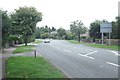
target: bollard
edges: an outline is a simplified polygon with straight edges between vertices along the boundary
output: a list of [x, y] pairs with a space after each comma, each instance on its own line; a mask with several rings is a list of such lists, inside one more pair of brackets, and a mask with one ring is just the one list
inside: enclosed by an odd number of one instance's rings
[[36, 59], [37, 54], [36, 56], [36, 51], [34, 51], [34, 56]]

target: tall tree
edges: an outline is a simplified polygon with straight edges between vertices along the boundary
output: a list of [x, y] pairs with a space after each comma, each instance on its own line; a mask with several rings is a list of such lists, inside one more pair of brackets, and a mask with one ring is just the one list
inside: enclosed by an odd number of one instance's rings
[[120, 39], [120, 17], [116, 17], [116, 23], [114, 24], [116, 24], [113, 29], [114, 29], [114, 33], [113, 31], [114, 34], [113, 36], [117, 35], [116, 36], [116, 39]]
[[89, 33], [90, 37], [93, 37], [94, 39], [97, 38], [101, 38], [100, 27], [100, 22], [102, 21], [97, 20], [95, 21], [90, 24], [90, 28]]
[[29, 37], [35, 33], [36, 26], [37, 22], [42, 20], [42, 14], [39, 12], [33, 7], [20, 7], [19, 9], [15, 9], [15, 14], [14, 12], [11, 16], [12, 20], [12, 28], [14, 31], [13, 30], [14, 34], [23, 35], [25, 45], [27, 46], [27, 42]]
[[52, 31], [56, 31], [56, 28], [52, 27]]
[[[66, 33], [65, 29], [61, 28], [60, 27], [57, 31], [59, 38], [59, 39], [63, 39], [63, 37], [65, 37]], [[64, 38], [64, 39], [65, 39], [66, 38]]]
[[78, 42], [80, 42], [80, 35], [85, 33], [86, 31], [86, 29], [81, 21], [78, 20], [76, 21], [71, 22], [70, 27], [70, 31], [75, 34], [78, 38]]
[[10, 28], [11, 30], [11, 21], [7, 13], [7, 11], [4, 11], [0, 10], [0, 13], [2, 13], [2, 46], [5, 47], [5, 44], [8, 43], [9, 39], [9, 36], [11, 32]]
[[116, 22], [112, 21], [112, 29], [111, 38], [114, 39], [119, 39], [118, 36], [118, 27]]

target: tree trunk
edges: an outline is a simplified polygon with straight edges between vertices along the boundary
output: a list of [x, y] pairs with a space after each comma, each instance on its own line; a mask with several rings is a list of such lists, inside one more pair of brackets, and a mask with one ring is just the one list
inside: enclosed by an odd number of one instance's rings
[[78, 35], [78, 42], [80, 42], [80, 35]]
[[27, 37], [25, 37], [24, 42], [25, 42], [25, 46], [27, 46]]

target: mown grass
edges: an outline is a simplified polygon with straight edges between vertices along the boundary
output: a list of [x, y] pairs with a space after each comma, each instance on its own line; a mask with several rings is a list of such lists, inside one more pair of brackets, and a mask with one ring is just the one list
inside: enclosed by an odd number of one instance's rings
[[120, 49], [120, 46], [115, 46], [111, 45], [111, 46], [103, 44], [85, 44], [88, 46], [93, 47], [102, 48], [109, 49], [116, 50]]
[[7, 78], [65, 78], [64, 74], [48, 62], [43, 58], [41, 57], [33, 58], [35, 57], [22, 57], [19, 56], [15, 57], [10, 57], [7, 61]]
[[87, 44], [88, 43], [82, 42], [78, 43], [77, 41], [73, 40], [66, 40], [69, 42], [75, 44], [85, 44], [87, 46], [99, 48], [102, 48], [114, 50], [119, 50], [120, 48], [120, 46], [115, 46], [111, 45], [111, 46], [103, 44], [104, 45], [100, 44], [95, 44], [91, 43]]
[[34, 45], [30, 45], [26, 46], [22, 45], [24, 46], [20, 46], [16, 48], [13, 52], [13, 54], [19, 53], [28, 52], [35, 50], [35, 46]]
[[80, 42], [73, 40], [67, 40], [68, 42], [76, 44], [83, 44], [85, 42]]
[[33, 42], [32, 43], [38, 44], [43, 42], [40, 40], [36, 40]]

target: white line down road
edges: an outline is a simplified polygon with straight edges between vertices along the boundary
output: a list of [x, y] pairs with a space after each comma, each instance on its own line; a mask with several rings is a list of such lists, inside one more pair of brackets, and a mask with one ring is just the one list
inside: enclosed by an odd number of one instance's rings
[[108, 64], [118, 67], [120, 67], [120, 65], [109, 62], [105, 62]]

